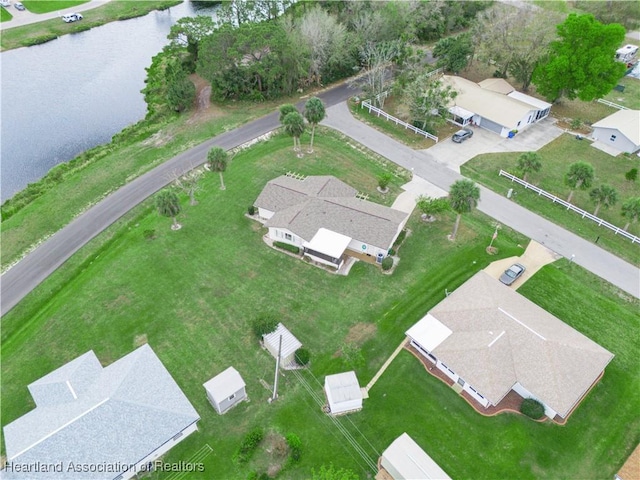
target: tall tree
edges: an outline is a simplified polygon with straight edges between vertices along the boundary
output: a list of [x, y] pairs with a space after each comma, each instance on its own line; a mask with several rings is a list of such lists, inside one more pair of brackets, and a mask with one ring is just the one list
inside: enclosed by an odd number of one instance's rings
[[517, 168], [522, 172], [523, 176], [523, 181], [527, 182], [527, 177], [529, 173], [534, 172], [539, 172], [542, 168], [541, 158], [539, 154], [535, 152], [525, 152], [518, 157], [517, 162]]
[[211, 16], [197, 16], [195, 17], [185, 17], [178, 20], [171, 28], [168, 37], [174, 44], [186, 46], [192, 58], [194, 65], [198, 58], [198, 51], [200, 43], [205, 37], [212, 34], [217, 27]]
[[536, 65], [546, 54], [550, 43], [555, 37], [555, 24], [560, 21], [560, 17], [549, 11], [540, 9], [528, 4], [519, 6], [497, 3], [491, 8], [479, 13], [475, 22], [472, 36], [475, 46], [475, 52], [481, 60], [494, 62], [504, 78], [509, 73], [522, 83], [522, 88], [525, 92], [530, 84], [532, 75]]
[[228, 152], [221, 147], [217, 146], [210, 149], [207, 155], [207, 159], [210, 171], [219, 173], [220, 181], [221, 184], [220, 189], [225, 190], [226, 188], [224, 183], [223, 174], [227, 167], [228, 161]]
[[181, 112], [192, 106], [195, 100], [196, 92], [195, 86], [188, 76], [186, 71], [178, 59], [170, 59], [167, 64], [165, 70], [165, 79], [167, 90], [167, 102], [170, 108], [177, 112]]
[[392, 82], [392, 65], [402, 56], [404, 49], [404, 42], [397, 40], [393, 41], [376, 43], [368, 42], [360, 48], [360, 55], [365, 74], [364, 76], [365, 84], [361, 86], [366, 95], [370, 95], [372, 102], [377, 103], [383, 109], [385, 97], [383, 94], [390, 86]]
[[593, 189], [590, 193], [590, 198], [596, 205], [593, 215], [597, 216], [600, 209], [603, 205], [606, 208], [616, 204], [618, 200], [618, 193], [615, 188], [609, 185], [604, 184], [599, 187]]
[[447, 37], [442, 39], [437, 42], [433, 50], [433, 56], [438, 58], [437, 65], [450, 72], [457, 73], [466, 68], [473, 53], [473, 48], [469, 34], [465, 33], [452, 37]]
[[293, 137], [294, 143], [294, 151], [300, 151], [300, 136], [304, 133], [305, 127], [304, 118], [299, 112], [295, 111], [287, 114], [284, 118], [283, 123], [285, 130], [289, 135]]
[[591, 164], [584, 162], [575, 162], [569, 166], [569, 170], [565, 176], [565, 183], [571, 187], [571, 190], [567, 200], [570, 203], [573, 197], [575, 189], [585, 189], [591, 186], [595, 173]]
[[450, 188], [449, 195], [449, 200], [451, 207], [451, 209], [457, 213], [453, 231], [450, 237], [451, 240], [455, 240], [462, 215], [465, 213], [471, 212], [478, 204], [480, 197], [480, 189], [473, 181], [466, 179], [455, 181]]
[[316, 125], [321, 122], [325, 118], [326, 114], [325, 107], [323, 103], [319, 98], [315, 97], [311, 97], [305, 104], [304, 111], [304, 116], [311, 126], [312, 128], [311, 136], [310, 145], [308, 152], [311, 153], [313, 152], [313, 144]]
[[181, 212], [181, 208], [178, 196], [172, 190], [165, 189], [158, 193], [155, 199], [155, 205], [160, 215], [172, 218], [172, 230], [178, 230], [181, 226], [176, 219], [177, 215]]
[[537, 66], [533, 75], [533, 83], [537, 85], [538, 92], [554, 102], [565, 95], [569, 99], [579, 98], [584, 101], [590, 101], [603, 96], [610, 92], [624, 74], [626, 66], [615, 60], [615, 52], [625, 37], [625, 28], [618, 24], [600, 24], [591, 14], [584, 15], [570, 14], [564, 22], [556, 27], [560, 40], [551, 42], [548, 58]]
[[632, 223], [636, 223], [640, 217], [640, 197], [632, 197], [623, 203], [622, 208], [622, 215], [628, 220], [623, 229], [626, 231]]
[[458, 94], [453, 87], [445, 83], [439, 78], [434, 75], [429, 76], [424, 74], [418, 76], [415, 80], [408, 84], [404, 92], [405, 101], [408, 105], [412, 120], [422, 123], [422, 130], [431, 131], [441, 124], [445, 122], [448, 114], [448, 107], [451, 102]]

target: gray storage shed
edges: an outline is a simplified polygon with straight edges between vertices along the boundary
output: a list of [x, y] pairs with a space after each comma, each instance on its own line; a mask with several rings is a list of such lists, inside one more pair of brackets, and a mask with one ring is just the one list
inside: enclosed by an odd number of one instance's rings
[[215, 409], [219, 414], [223, 414], [236, 405], [247, 398], [246, 391], [246, 384], [237, 370], [233, 367], [229, 367], [224, 371], [203, 384], [210, 402]]

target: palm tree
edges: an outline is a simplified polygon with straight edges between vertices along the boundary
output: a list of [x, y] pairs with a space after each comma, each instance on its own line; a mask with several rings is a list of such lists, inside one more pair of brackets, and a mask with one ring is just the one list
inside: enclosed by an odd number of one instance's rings
[[584, 162], [577, 162], [569, 165], [569, 170], [565, 177], [565, 181], [571, 188], [571, 190], [567, 202], [571, 202], [575, 189], [585, 189], [591, 186], [594, 176], [594, 170], [591, 164]]
[[305, 104], [304, 112], [304, 116], [309, 123], [312, 127], [310, 146], [308, 152], [309, 153], [313, 153], [313, 145], [315, 129], [318, 123], [319, 123], [325, 118], [326, 114], [325, 107], [323, 103], [319, 98], [315, 97], [311, 97]]
[[527, 177], [528, 173], [533, 172], [539, 172], [542, 167], [541, 159], [539, 155], [535, 152], [524, 152], [517, 160], [517, 166], [519, 170], [523, 173], [523, 181], [527, 182]]
[[472, 211], [478, 204], [480, 197], [480, 189], [473, 181], [464, 179], [454, 182], [450, 188], [449, 195], [449, 202], [451, 206], [451, 209], [455, 211], [457, 215], [453, 231], [450, 237], [451, 240], [455, 240], [462, 214]]
[[624, 202], [622, 206], [622, 215], [628, 219], [628, 221], [623, 229], [627, 231], [631, 223], [636, 223], [640, 217], [640, 197], [633, 197]]
[[280, 123], [284, 125], [284, 119], [288, 114], [293, 112], [297, 112], [297, 110], [295, 106], [291, 104], [284, 104], [279, 107], [279, 119]]
[[597, 205], [592, 215], [597, 216], [601, 206], [608, 208], [618, 202], [618, 194], [615, 188], [605, 184], [604, 184], [599, 187], [593, 189], [590, 193], [590, 199]]
[[209, 167], [212, 172], [218, 172], [220, 176], [221, 187], [219, 188], [224, 191], [226, 188], [224, 184], [223, 173], [226, 169], [228, 161], [228, 154], [223, 148], [216, 146], [209, 150], [207, 157]]
[[181, 228], [176, 219], [176, 216], [180, 213], [181, 209], [178, 196], [173, 191], [165, 189], [159, 192], [155, 199], [155, 203], [159, 214], [167, 217], [171, 217], [173, 222], [172, 226], [172, 230], [177, 230]]
[[305, 125], [303, 116], [299, 112], [295, 111], [287, 114], [283, 120], [284, 127], [286, 132], [293, 137], [294, 141], [294, 151], [298, 151], [300, 148], [300, 142], [299, 140], [305, 129]]

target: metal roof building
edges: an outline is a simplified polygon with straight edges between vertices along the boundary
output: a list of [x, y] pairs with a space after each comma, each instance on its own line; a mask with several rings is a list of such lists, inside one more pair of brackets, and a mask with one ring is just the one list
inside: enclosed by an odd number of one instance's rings
[[231, 408], [247, 398], [245, 387], [246, 385], [239, 372], [234, 367], [230, 367], [203, 384], [208, 398], [212, 405], [219, 414], [223, 414]]
[[270, 352], [273, 357], [277, 359], [278, 355], [280, 337], [282, 337], [281, 360], [281, 366], [284, 368], [292, 367], [296, 365], [295, 358], [295, 353], [302, 345], [300, 341], [281, 323], [279, 323], [276, 329], [272, 332], [263, 336], [263, 342], [266, 349]]
[[395, 480], [452, 480], [447, 474], [407, 433], [404, 433], [391, 443], [391, 444], [382, 454], [380, 462], [381, 467]]
[[330, 413], [334, 415], [358, 410], [362, 409], [362, 405], [363, 395], [354, 371], [350, 371], [342, 373], [326, 376], [324, 389], [327, 397]]
[[[104, 368], [92, 350], [29, 385], [29, 389], [37, 407], [4, 427], [7, 463], [2, 474], [3, 479], [119, 479], [127, 479], [197, 429], [198, 414], [149, 345], [144, 345]], [[63, 471], [16, 471], [16, 465], [37, 465], [59, 465]], [[77, 470], [85, 465], [92, 470]]]

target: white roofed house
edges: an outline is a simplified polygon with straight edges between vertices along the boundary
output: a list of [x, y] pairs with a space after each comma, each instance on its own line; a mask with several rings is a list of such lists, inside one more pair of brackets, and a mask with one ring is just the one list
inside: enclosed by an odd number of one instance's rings
[[[280, 366], [285, 369], [290, 368], [295, 368], [297, 365], [295, 358], [295, 352], [303, 346], [300, 341], [281, 323], [279, 323], [274, 331], [268, 334], [263, 335], [263, 342], [264, 346], [274, 358], [278, 358], [279, 348], [280, 350]], [[280, 338], [282, 338], [281, 348], [280, 346]]]
[[381, 262], [406, 224], [409, 214], [356, 197], [356, 190], [333, 176], [312, 176], [301, 179], [284, 175], [269, 181], [255, 202], [259, 217], [265, 221], [264, 225], [269, 229], [269, 239], [295, 245], [303, 249], [305, 255], [316, 262], [340, 269], [346, 255], [370, 257], [372, 261]]
[[354, 371], [351, 371], [327, 376], [326, 375], [324, 388], [328, 403], [330, 413], [334, 415], [357, 411], [362, 409], [363, 394]]
[[619, 152], [632, 153], [640, 150], [640, 110], [619, 110], [614, 113], [597, 122], [592, 125], [593, 129], [592, 138], [597, 142], [611, 147]]
[[[144, 345], [106, 367], [102, 367], [93, 350], [88, 352], [29, 385], [29, 389], [37, 408], [3, 427], [7, 462], [0, 476], [4, 479], [80, 479], [84, 480], [99, 479], [119, 480], [131, 478], [197, 429], [198, 414], [149, 345]], [[35, 471], [27, 469], [29, 465], [57, 465], [56, 469]]]
[[233, 407], [247, 398], [246, 389], [246, 384], [238, 371], [234, 367], [230, 367], [203, 384], [208, 398], [212, 405], [219, 414], [223, 414]]
[[510, 137], [547, 117], [552, 105], [536, 98], [517, 91], [503, 79], [486, 79], [479, 84], [457, 76], [443, 75], [443, 81], [454, 88], [457, 94], [449, 106], [450, 120], [457, 125], [466, 126], [473, 124], [496, 133], [503, 137]]
[[613, 354], [513, 290], [481, 271], [475, 275], [432, 309], [406, 332], [412, 346], [429, 362], [453, 382], [453, 386], [482, 408], [496, 407], [512, 390], [524, 398], [533, 398], [543, 403], [547, 417], [566, 419], [603, 373], [605, 368], [613, 358]]

